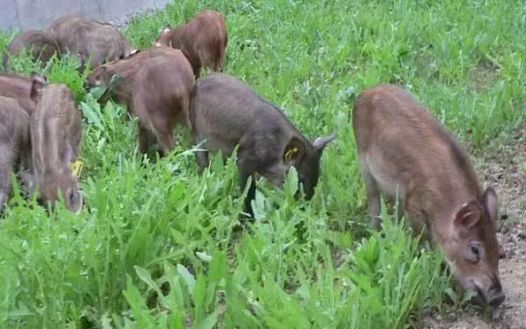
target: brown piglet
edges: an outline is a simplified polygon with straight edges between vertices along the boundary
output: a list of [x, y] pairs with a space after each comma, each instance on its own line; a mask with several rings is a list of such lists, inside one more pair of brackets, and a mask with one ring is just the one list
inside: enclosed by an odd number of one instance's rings
[[156, 45], [163, 46], [167, 46], [179, 49], [187, 56], [197, 77], [199, 77], [201, 68], [209, 68], [215, 71], [222, 71], [226, 55], [226, 49], [228, 40], [227, 29], [224, 17], [221, 13], [211, 10], [204, 10], [196, 15], [195, 17], [184, 25], [174, 28], [167, 26], [161, 32], [156, 42]]
[[167, 47], [156, 47], [135, 54], [128, 58], [104, 65], [96, 69], [88, 78], [88, 86], [104, 86], [108, 87], [106, 98], [114, 98], [120, 103], [128, 107], [129, 111], [137, 116], [139, 120], [139, 148], [141, 152], [148, 152], [156, 138], [159, 143], [162, 151], [165, 155], [172, 150], [175, 145], [173, 131], [176, 123], [188, 124], [188, 115], [193, 87], [195, 81], [192, 69], [187, 59], [180, 50]]
[[291, 166], [295, 166], [307, 200], [312, 197], [320, 175], [320, 160], [325, 146], [334, 139], [333, 135], [317, 139], [313, 142], [309, 141], [287, 118], [280, 109], [262, 98], [243, 82], [225, 74], [215, 73], [199, 80], [195, 86], [190, 115], [194, 144], [201, 144], [206, 149], [195, 152], [201, 173], [209, 163], [208, 153], [219, 151], [225, 156], [230, 156], [238, 145], [237, 163], [240, 174], [241, 188], [245, 188], [249, 177], [253, 177], [245, 203], [245, 212], [252, 214], [251, 201], [255, 195], [255, 175], [259, 174], [267, 179], [274, 185], [281, 186], [287, 172]]
[[5, 70], [8, 70], [9, 62], [9, 56], [15, 56], [20, 54], [25, 49], [27, 50], [34, 60], [39, 60], [44, 64], [48, 62], [54, 55], [59, 53], [58, 45], [54, 39], [49, 37], [45, 32], [34, 30], [30, 30], [19, 33], [10, 43], [7, 49], [7, 53], [4, 55], [3, 64]]
[[36, 102], [37, 106], [35, 112], [31, 118], [31, 134], [33, 169], [35, 185], [39, 193], [39, 200], [45, 203], [49, 202], [53, 204], [62, 195], [68, 209], [77, 213], [82, 209], [83, 201], [77, 180], [70, 167], [78, 156], [82, 135], [82, 124], [80, 111], [75, 104], [73, 95], [67, 86], [60, 84], [43, 84], [38, 80], [33, 80], [31, 96]]
[[496, 307], [501, 304], [505, 298], [499, 278], [499, 246], [496, 236], [496, 225], [498, 208], [496, 192], [490, 187], [482, 190], [468, 155], [457, 141], [431, 113], [403, 89], [392, 85], [384, 85], [367, 90], [357, 97], [353, 112], [353, 127], [363, 175], [366, 185], [369, 211], [375, 227], [380, 228], [380, 191], [392, 199], [397, 199], [410, 220], [414, 234], [422, 234], [431, 241], [437, 243], [458, 282], [463, 288], [476, 291], [486, 304]]
[[39, 82], [43, 84], [46, 83], [46, 78], [36, 75], [34, 75], [30, 78], [17, 75], [13, 74], [0, 74], [0, 96], [3, 96], [16, 99], [21, 107], [30, 115], [34, 112], [36, 105], [34, 100], [30, 98], [30, 93], [33, 81], [34, 80], [39, 80]]
[[59, 18], [50, 24], [47, 30], [48, 36], [56, 41], [62, 54], [69, 53], [79, 56], [82, 65], [84, 66], [89, 63], [93, 68], [103, 63], [129, 56], [132, 50], [128, 41], [122, 33], [113, 25], [84, 17], [72, 15]]
[[15, 99], [0, 96], [0, 214], [2, 213], [4, 205], [11, 193], [11, 173], [18, 169], [31, 169], [31, 153], [30, 128], [30, 117]]

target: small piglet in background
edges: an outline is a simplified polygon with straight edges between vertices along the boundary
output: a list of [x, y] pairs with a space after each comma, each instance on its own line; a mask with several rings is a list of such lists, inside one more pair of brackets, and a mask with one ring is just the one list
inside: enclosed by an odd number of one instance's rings
[[116, 27], [111, 24], [89, 19], [81, 16], [65, 16], [55, 20], [47, 29], [48, 36], [56, 41], [62, 54], [69, 53], [78, 55], [83, 66], [89, 63], [92, 67], [96, 67], [103, 63], [127, 57], [131, 52], [131, 47], [128, 41], [120, 31]]
[[159, 46], [167, 46], [179, 49], [187, 56], [191, 64], [196, 77], [199, 77], [201, 68], [209, 68], [215, 71], [222, 71], [226, 55], [226, 50], [228, 39], [227, 32], [227, 28], [224, 17], [221, 13], [210, 10], [204, 10], [197, 15], [185, 25], [175, 28], [167, 26], [163, 29], [155, 44]]
[[157, 139], [164, 154], [170, 152], [175, 146], [173, 131], [176, 123], [187, 124], [190, 104], [193, 87], [195, 81], [192, 69], [187, 59], [180, 50], [166, 47], [157, 47], [142, 51], [125, 59], [103, 65], [97, 68], [87, 79], [89, 86], [107, 86], [116, 81], [109, 91], [108, 97], [116, 98], [119, 103], [127, 106], [129, 111], [139, 117], [139, 150], [144, 153], [151, 149], [153, 142]]
[[74, 212], [80, 212], [83, 202], [77, 179], [73, 174], [70, 167], [78, 156], [82, 135], [82, 124], [80, 111], [75, 104], [72, 92], [64, 84], [44, 84], [40, 81], [35, 79], [32, 84], [31, 97], [35, 100], [37, 107], [31, 118], [31, 135], [33, 170], [35, 187], [39, 193], [39, 200], [45, 203], [49, 202], [53, 204], [62, 193], [67, 208]]
[[55, 54], [59, 55], [59, 49], [58, 45], [54, 39], [49, 37], [45, 32], [34, 30], [30, 30], [19, 33], [10, 43], [7, 49], [7, 53], [4, 55], [3, 64], [5, 70], [9, 70], [9, 57], [18, 55], [25, 49], [32, 56], [33, 60], [40, 60], [45, 65]]
[[3, 96], [16, 99], [22, 108], [30, 115], [34, 112], [36, 105], [35, 101], [30, 97], [31, 88], [32, 86], [33, 80], [39, 80], [41, 84], [46, 82], [46, 78], [36, 75], [30, 78], [17, 75], [13, 74], [0, 74], [0, 96]]
[[476, 291], [486, 304], [497, 307], [505, 298], [499, 278], [499, 246], [496, 235], [496, 226], [498, 207], [496, 194], [492, 187], [482, 190], [468, 155], [456, 140], [438, 120], [406, 91], [396, 86], [388, 85], [365, 90], [356, 100], [353, 113], [353, 127], [363, 175], [366, 185], [369, 211], [375, 228], [380, 228], [380, 191], [393, 199], [397, 199], [410, 219], [414, 234], [424, 233], [424, 237], [437, 243], [457, 280], [463, 288]]
[[15, 99], [0, 96], [0, 214], [2, 213], [4, 205], [11, 193], [11, 174], [18, 169], [30, 169], [31, 163], [30, 117]]
[[230, 156], [238, 144], [237, 163], [240, 174], [241, 188], [245, 187], [250, 176], [252, 180], [245, 203], [245, 211], [252, 214], [250, 203], [255, 195], [255, 173], [260, 174], [275, 185], [281, 186], [288, 170], [293, 165], [296, 169], [307, 199], [312, 197], [320, 175], [320, 160], [325, 146], [334, 139], [334, 136], [319, 138], [311, 143], [286, 117], [280, 109], [263, 99], [244, 83], [228, 75], [222, 74], [212, 74], [196, 82], [190, 114], [194, 143], [198, 144], [204, 142], [203, 146], [207, 151], [197, 151], [196, 155], [201, 173], [209, 163], [208, 152], [221, 151], [224, 156]]

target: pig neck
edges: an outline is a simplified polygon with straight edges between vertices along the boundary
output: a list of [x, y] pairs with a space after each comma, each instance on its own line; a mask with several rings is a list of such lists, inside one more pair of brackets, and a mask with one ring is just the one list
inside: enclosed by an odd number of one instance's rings
[[[426, 215], [432, 239], [441, 246], [447, 244], [451, 239], [455, 237], [455, 232], [454, 221], [456, 214], [461, 208], [465, 204], [471, 201], [479, 199], [480, 191], [478, 182], [473, 183], [461, 178], [457, 181], [450, 180], [450, 182], [444, 182], [444, 180], [438, 182], [439, 178], [436, 181], [438, 189], [432, 189], [429, 191], [421, 191], [429, 201], [423, 210]], [[432, 182], [430, 185], [434, 185]]]

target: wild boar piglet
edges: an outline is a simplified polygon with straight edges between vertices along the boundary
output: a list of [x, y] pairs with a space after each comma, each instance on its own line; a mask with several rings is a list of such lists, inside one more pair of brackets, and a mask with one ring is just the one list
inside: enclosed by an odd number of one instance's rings
[[83, 200], [76, 177], [73, 175], [70, 165], [78, 158], [82, 134], [82, 124], [80, 112], [75, 104], [72, 92], [64, 84], [43, 84], [37, 80], [33, 80], [31, 95], [37, 105], [35, 112], [31, 118], [31, 134], [33, 167], [35, 186], [39, 194], [39, 198], [42, 202], [54, 204], [61, 193], [68, 209], [74, 212], [79, 212], [83, 204]]
[[157, 46], [166, 46], [180, 49], [188, 58], [193, 68], [196, 77], [199, 77], [201, 68], [209, 68], [215, 71], [222, 71], [226, 55], [226, 50], [228, 39], [226, 22], [223, 15], [217, 11], [205, 10], [197, 14], [197, 15], [184, 25], [174, 28], [169, 25], [163, 28], [156, 42]]
[[58, 45], [55, 40], [42, 31], [32, 30], [19, 33], [10, 43], [7, 49], [7, 53], [4, 56], [3, 63], [4, 69], [9, 70], [9, 57], [18, 55], [25, 49], [31, 55], [34, 60], [39, 60], [44, 64], [48, 62], [56, 53], [57, 57], [59, 53]]
[[56, 41], [62, 54], [69, 53], [79, 56], [82, 66], [89, 64], [94, 68], [103, 63], [129, 56], [132, 50], [128, 41], [122, 33], [114, 26], [108, 23], [90, 19], [80, 16], [72, 15], [58, 18], [50, 24], [47, 30], [48, 36]]
[[164, 154], [172, 150], [175, 144], [173, 136], [174, 127], [178, 123], [187, 124], [190, 101], [195, 80], [190, 63], [180, 50], [167, 47], [157, 47], [144, 50], [125, 59], [103, 65], [94, 70], [88, 77], [88, 86], [102, 86], [107, 88], [103, 99], [113, 99], [127, 107], [129, 112], [139, 117], [139, 147], [141, 152], [147, 152], [153, 145], [157, 139]]
[[[229, 75], [216, 73], [198, 81], [195, 87], [190, 116], [194, 143], [203, 145], [206, 150], [195, 152], [201, 173], [209, 163], [208, 152], [221, 151], [224, 156], [230, 156], [236, 146], [239, 146], [237, 153], [237, 164], [239, 169], [242, 189], [246, 186], [247, 180], [251, 175], [254, 179], [256, 173], [261, 175], [277, 186], [281, 186], [288, 170], [293, 165], [296, 169], [307, 199], [312, 197], [320, 175], [320, 160], [325, 146], [334, 139], [333, 135], [317, 139], [313, 142], [309, 141], [286, 117], [276, 106], [264, 100], [243, 82]], [[251, 213], [250, 203], [255, 193], [255, 183], [253, 178], [245, 204], [245, 211]]]
[[31, 115], [33, 113], [36, 106], [35, 101], [30, 97], [30, 93], [33, 81], [34, 80], [39, 80], [43, 84], [47, 82], [46, 78], [38, 75], [34, 75], [31, 77], [26, 77], [14, 74], [0, 74], [0, 96], [3, 96], [16, 99], [21, 107], [25, 110], [27, 114]]
[[29, 116], [15, 99], [0, 96], [0, 214], [2, 213], [4, 205], [10, 196], [12, 187], [11, 178], [11, 174], [18, 169], [30, 169], [31, 165], [31, 147], [29, 121]]
[[498, 208], [496, 192], [490, 187], [482, 190], [468, 155], [456, 140], [438, 120], [406, 91], [396, 86], [386, 85], [365, 90], [356, 100], [353, 113], [353, 127], [362, 171], [366, 186], [369, 210], [375, 228], [380, 228], [380, 191], [393, 200], [397, 198], [411, 221], [414, 234], [422, 234], [438, 245], [456, 278], [463, 288], [476, 290], [486, 303], [495, 307], [501, 304], [505, 298], [499, 278], [499, 246], [496, 235], [496, 225]]

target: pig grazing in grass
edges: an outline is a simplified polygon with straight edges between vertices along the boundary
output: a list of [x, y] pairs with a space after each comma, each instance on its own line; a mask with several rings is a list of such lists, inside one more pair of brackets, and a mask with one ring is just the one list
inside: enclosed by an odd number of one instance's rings
[[64, 16], [51, 23], [47, 30], [48, 36], [56, 41], [60, 49], [61, 53], [71, 53], [79, 56], [83, 66], [89, 63], [92, 67], [96, 67], [100, 64], [129, 56], [131, 49], [129, 42], [117, 28], [109, 23], [105, 23], [79, 16]]
[[198, 77], [202, 67], [209, 68], [215, 71], [222, 71], [226, 55], [226, 49], [228, 40], [226, 23], [222, 14], [218, 12], [210, 10], [204, 10], [183, 26], [178, 27], [174, 29], [167, 25], [162, 31], [156, 42], [157, 45], [167, 46], [179, 49], [187, 56], [193, 68], [196, 77]]
[[32, 84], [31, 95], [37, 105], [35, 112], [31, 118], [31, 138], [34, 181], [39, 194], [39, 200], [45, 203], [49, 202], [52, 204], [62, 195], [68, 209], [74, 212], [78, 212], [82, 209], [83, 200], [79, 190], [77, 179], [73, 174], [70, 167], [78, 155], [82, 136], [82, 127], [81, 114], [75, 104], [73, 94], [64, 84], [42, 84], [41, 81], [35, 79]]
[[36, 106], [35, 101], [30, 97], [30, 93], [33, 81], [34, 80], [39, 80], [40, 83], [45, 83], [46, 79], [40, 76], [35, 75], [31, 78], [21, 76], [13, 74], [0, 74], [0, 96], [3, 96], [16, 99], [21, 107], [30, 115], [33, 113]]
[[292, 165], [296, 168], [307, 199], [312, 197], [319, 178], [320, 170], [320, 160], [325, 147], [335, 136], [320, 138], [311, 143], [286, 117], [277, 107], [261, 98], [247, 85], [231, 76], [217, 73], [197, 81], [194, 91], [194, 96], [190, 113], [194, 143], [204, 143], [203, 147], [208, 150], [195, 153], [201, 172], [209, 163], [208, 152], [221, 151], [224, 156], [231, 155], [235, 147], [239, 146], [237, 153], [237, 159], [242, 189], [246, 186], [249, 176], [253, 178], [245, 204], [245, 211], [251, 212], [250, 203], [255, 193], [255, 173], [260, 174], [275, 185], [280, 187], [288, 170]]
[[11, 193], [11, 174], [18, 168], [30, 169], [31, 163], [30, 119], [30, 117], [15, 99], [0, 96], [0, 214], [2, 213], [4, 205]]
[[34, 60], [39, 60], [44, 64], [48, 62], [54, 55], [59, 53], [59, 49], [56, 41], [48, 36], [45, 32], [33, 30], [29, 30], [18, 34], [10, 43], [7, 49], [7, 53], [4, 55], [3, 62], [3, 66], [7, 71], [9, 64], [9, 57], [18, 55], [25, 49], [27, 50]]
[[128, 58], [107, 64], [99, 67], [88, 77], [88, 86], [109, 86], [108, 95], [127, 107], [129, 111], [139, 117], [139, 148], [141, 152], [146, 152], [152, 147], [152, 140], [157, 139], [164, 154], [170, 152], [175, 145], [173, 131], [176, 123], [182, 123], [187, 124], [193, 86], [195, 81], [191, 66], [180, 50], [164, 47], [157, 47], [136, 53]]
[[356, 100], [353, 116], [353, 126], [364, 179], [366, 184], [369, 210], [375, 227], [380, 227], [380, 191], [392, 198], [397, 198], [411, 222], [415, 234], [422, 234], [437, 243], [456, 278], [463, 288], [476, 290], [486, 303], [495, 307], [501, 304], [505, 297], [499, 279], [499, 245], [496, 237], [497, 197], [493, 188], [482, 190], [469, 158], [458, 142], [430, 112], [414, 100], [410, 94], [399, 87], [389, 85], [372, 88], [362, 93]]

